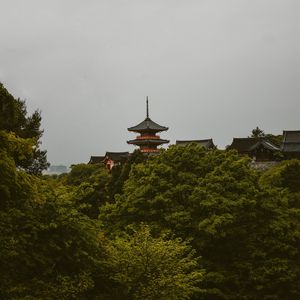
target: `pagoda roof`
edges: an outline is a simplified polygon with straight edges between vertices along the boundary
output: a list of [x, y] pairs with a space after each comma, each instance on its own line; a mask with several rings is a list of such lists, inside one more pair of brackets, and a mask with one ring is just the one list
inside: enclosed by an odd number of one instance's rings
[[233, 138], [233, 141], [231, 145], [226, 148], [229, 150], [234, 149], [238, 151], [239, 152], [250, 152], [256, 149], [260, 146], [271, 151], [279, 151], [280, 149], [275, 145], [269, 141], [265, 139], [255, 138]]
[[215, 147], [214, 142], [213, 144], [213, 139], [205, 139], [201, 140], [176, 140], [176, 145], [181, 146], [185, 146], [192, 143], [196, 143], [198, 145], [203, 147], [207, 149]]
[[156, 123], [150, 119], [149, 114], [149, 107], [148, 98], [147, 96], [146, 105], [146, 116], [145, 120], [138, 124], [138, 125], [131, 127], [128, 128], [128, 131], [139, 132], [137, 133], [148, 132], [159, 132], [168, 130], [168, 127], [162, 126]]
[[169, 143], [169, 140], [159, 139], [136, 139], [132, 140], [126, 142], [129, 144], [140, 145], [150, 145], [148, 144], [155, 145], [160, 145], [165, 143]]
[[153, 121], [148, 117], [146, 119], [137, 125], [132, 127], [130, 127], [129, 126], [128, 131], [141, 132], [153, 131], [154, 132], [159, 132], [168, 130], [168, 127], [162, 126], [158, 124]]
[[282, 151], [285, 152], [300, 152], [300, 130], [294, 130], [292, 131], [283, 131], [283, 136]]

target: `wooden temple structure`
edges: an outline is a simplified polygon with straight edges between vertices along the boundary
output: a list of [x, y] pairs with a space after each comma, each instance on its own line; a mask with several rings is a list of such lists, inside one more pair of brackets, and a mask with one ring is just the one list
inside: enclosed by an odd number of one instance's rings
[[290, 159], [295, 158], [300, 159], [300, 130], [286, 130], [284, 131], [283, 132], [283, 139], [281, 147], [281, 149], [283, 153], [285, 158]]
[[121, 164], [125, 162], [128, 158], [130, 154], [128, 153], [130, 152], [106, 152], [104, 156], [91, 156], [90, 161], [89, 160], [88, 164], [95, 164], [104, 165], [110, 170], [112, 170], [112, 168]]
[[240, 154], [244, 155], [248, 155], [250, 157], [255, 161], [270, 161], [277, 160], [278, 158], [278, 152], [280, 152], [280, 148], [278, 147], [270, 141], [266, 139], [262, 138], [255, 138], [249, 137], [251, 138], [233, 138], [233, 141], [231, 145], [227, 147], [227, 150], [235, 150]]
[[128, 131], [140, 134], [133, 140], [126, 141], [129, 144], [135, 145], [139, 147], [142, 153], [151, 154], [155, 154], [161, 151], [157, 147], [163, 144], [169, 143], [169, 140], [161, 139], [157, 133], [160, 132], [167, 131], [168, 127], [161, 126], [150, 119], [149, 114], [149, 105], [148, 98], [147, 96], [146, 105], [146, 117], [144, 121], [135, 126], [128, 128]]
[[[283, 139], [281, 143], [271, 140], [266, 137], [233, 138], [231, 145], [227, 146], [225, 150], [236, 150], [239, 154], [248, 156], [252, 159], [252, 163], [264, 164], [270, 162], [277, 162], [283, 159], [289, 159], [296, 158], [300, 159], [300, 130], [285, 130], [283, 133]], [[160, 154], [159, 146], [169, 143], [169, 140], [163, 139], [157, 134], [168, 130], [168, 127], [162, 126], [152, 121], [149, 115], [149, 102], [147, 96], [146, 103], [146, 118], [141, 122], [135, 126], [129, 127], [128, 131], [133, 132], [138, 134], [135, 139], [127, 141], [127, 144], [138, 146], [140, 151], [145, 154], [150, 155]], [[131, 154], [128, 152], [106, 152], [104, 156], [91, 156], [89, 164], [96, 164], [103, 165], [110, 170], [117, 166], [126, 162]], [[183, 147], [190, 144], [196, 144], [208, 150], [218, 149], [211, 138], [210, 139], [194, 140], [176, 140], [176, 146]]]
[[211, 139], [195, 140], [176, 140], [176, 145], [179, 146], [183, 147], [190, 144], [197, 144], [197, 145], [206, 149], [214, 149], [217, 147], [214, 144], [212, 137]]
[[105, 165], [109, 170], [112, 170], [112, 168], [126, 162], [129, 156], [129, 152], [106, 152], [103, 162]]

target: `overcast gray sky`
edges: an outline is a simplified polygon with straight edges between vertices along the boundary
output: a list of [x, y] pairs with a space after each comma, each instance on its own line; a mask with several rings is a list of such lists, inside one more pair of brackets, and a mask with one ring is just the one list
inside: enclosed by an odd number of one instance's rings
[[127, 127], [135, 125], [145, 118], [145, 97], [150, 96], [150, 118], [170, 129], [161, 135], [174, 143], [176, 139], [202, 139], [212, 137], [217, 145], [222, 148], [231, 143], [233, 137], [246, 137], [255, 126], [278, 135], [284, 129], [300, 129], [300, 0], [79, 0], [0, 0], [0, 80], [13, 95], [27, 100], [27, 105], [30, 112], [37, 108], [42, 110], [44, 134], [42, 147], [48, 149], [48, 160], [54, 164], [69, 164], [89, 161], [90, 155], [102, 155], [107, 151], [131, 151], [135, 148], [125, 142], [135, 136], [127, 131]]

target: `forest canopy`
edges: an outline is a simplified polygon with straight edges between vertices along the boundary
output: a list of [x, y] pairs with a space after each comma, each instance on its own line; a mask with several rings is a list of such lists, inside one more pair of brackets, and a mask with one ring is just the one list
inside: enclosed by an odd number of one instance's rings
[[300, 299], [300, 160], [286, 160], [264, 172], [252, 169], [248, 158], [233, 151], [207, 150], [194, 144], [183, 147], [172, 146], [157, 156], [148, 158], [136, 151], [127, 162], [109, 172], [103, 165], [74, 164], [70, 173], [57, 176], [42, 176], [41, 172], [47, 165], [46, 152], [39, 149], [42, 132], [40, 128], [41, 116], [38, 111], [27, 117], [26, 102], [13, 98], [1, 84], [0, 91], [0, 299], [23, 300], [54, 299], [96, 299], [100, 300], [139, 299], [153, 300], [157, 299], [246, 300], [281, 300]]

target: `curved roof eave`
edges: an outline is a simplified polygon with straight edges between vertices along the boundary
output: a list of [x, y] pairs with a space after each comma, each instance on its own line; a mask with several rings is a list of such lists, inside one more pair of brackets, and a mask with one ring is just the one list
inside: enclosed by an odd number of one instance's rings
[[148, 131], [148, 130], [157, 132], [164, 131], [168, 130], [168, 127], [165, 127], [158, 124], [151, 120], [150, 118], [146, 118], [146, 119], [137, 125], [132, 127], [129, 127], [128, 130], [129, 131], [139, 132]]
[[158, 145], [167, 143], [171, 142], [169, 140], [157, 139], [149, 140], [151, 139], [146, 140], [142, 140], [137, 139], [133, 140], [130, 140], [126, 142], [129, 144], [141, 145], [146, 144], [156, 144]]

